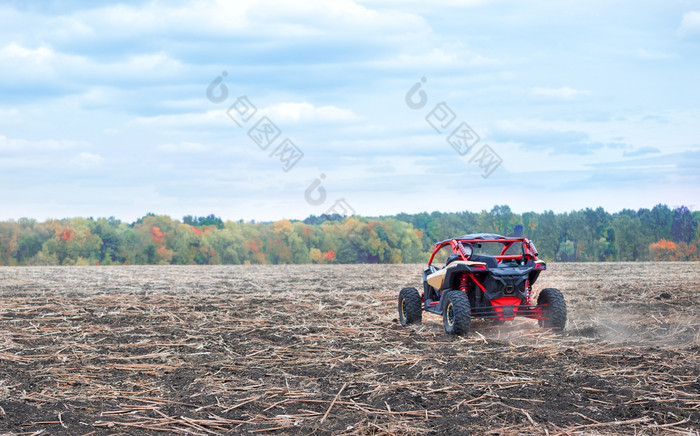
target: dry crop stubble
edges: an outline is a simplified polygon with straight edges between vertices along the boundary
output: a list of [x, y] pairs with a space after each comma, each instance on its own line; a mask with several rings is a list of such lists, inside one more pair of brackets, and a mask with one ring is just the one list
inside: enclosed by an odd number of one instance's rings
[[287, 434], [331, 433], [336, 434], [520, 433], [531, 434], [694, 434], [700, 423], [698, 263], [623, 263], [615, 264], [551, 264], [534, 288], [560, 287], [567, 299], [571, 321], [563, 335], [539, 329], [535, 321], [521, 320], [500, 327], [476, 320], [468, 338], [446, 336], [439, 317], [425, 313], [423, 324], [404, 329], [396, 321], [396, 297], [402, 286], [420, 286], [420, 265], [400, 265], [0, 268], [0, 432], [60, 434], [160, 434], [164, 433], [213, 434], [268, 432]]

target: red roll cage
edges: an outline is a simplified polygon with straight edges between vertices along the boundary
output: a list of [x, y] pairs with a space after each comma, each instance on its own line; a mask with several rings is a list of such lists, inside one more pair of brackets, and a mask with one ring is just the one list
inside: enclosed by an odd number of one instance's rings
[[[456, 238], [443, 241], [436, 244], [431, 255], [428, 265], [431, 265], [437, 252], [445, 246], [450, 245], [454, 254], [460, 255], [461, 260], [468, 260], [463, 251], [463, 243], [477, 244], [484, 243], [502, 243], [503, 247], [500, 255], [493, 256], [499, 261], [506, 259], [518, 259], [526, 261], [530, 258], [537, 261], [537, 252], [532, 242], [526, 238], [513, 238], [491, 239], [464, 239]], [[522, 243], [523, 250], [523, 254], [513, 255], [509, 255], [505, 254], [510, 247], [517, 242]]]

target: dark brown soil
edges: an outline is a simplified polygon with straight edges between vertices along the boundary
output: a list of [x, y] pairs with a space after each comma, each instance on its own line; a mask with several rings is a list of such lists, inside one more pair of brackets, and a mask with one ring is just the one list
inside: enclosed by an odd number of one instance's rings
[[476, 319], [467, 338], [446, 336], [439, 316], [424, 314], [423, 324], [404, 328], [397, 323], [396, 296], [403, 286], [420, 286], [420, 265], [289, 266], [0, 268], [0, 433], [21, 434], [229, 434], [233, 433], [316, 434], [696, 434], [700, 424], [700, 312], [699, 263], [619, 263], [615, 264], [552, 264], [534, 288], [557, 287], [563, 291], [569, 307], [569, 325], [562, 334], [539, 329], [535, 320], [517, 320], [499, 327]]

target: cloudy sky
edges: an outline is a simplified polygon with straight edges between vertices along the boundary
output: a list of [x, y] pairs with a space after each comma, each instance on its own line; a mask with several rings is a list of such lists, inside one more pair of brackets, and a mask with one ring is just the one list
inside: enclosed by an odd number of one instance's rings
[[42, 2], [0, 1], [0, 219], [31, 217], [115, 216], [130, 221], [150, 211], [174, 216], [215, 214], [227, 219], [301, 218], [333, 209], [371, 215], [440, 210], [449, 211], [490, 209], [495, 204], [509, 204], [514, 211], [562, 211], [601, 206], [611, 211], [662, 204], [700, 206], [700, 3], [686, 0], [649, 1], [349, 0], [315, 0], [296, 2], [280, 0], [102, 1], [55, 0]]

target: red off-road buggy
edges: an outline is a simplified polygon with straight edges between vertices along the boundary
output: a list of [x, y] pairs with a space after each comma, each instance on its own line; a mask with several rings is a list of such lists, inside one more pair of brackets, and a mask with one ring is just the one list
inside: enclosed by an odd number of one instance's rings
[[423, 295], [411, 287], [400, 290], [398, 305], [399, 319], [402, 325], [420, 322], [424, 311], [442, 315], [445, 331], [450, 334], [466, 335], [469, 331], [472, 318], [480, 318], [499, 322], [512, 320], [516, 317], [525, 317], [538, 320], [539, 326], [562, 330], [566, 325], [567, 311], [565, 299], [557, 288], [545, 288], [539, 294], [535, 305], [532, 301], [532, 287], [541, 272], [546, 270], [546, 263], [538, 258], [538, 253], [533, 243], [526, 238], [513, 238], [492, 234], [472, 234], [437, 242], [428, 263], [423, 269]]

